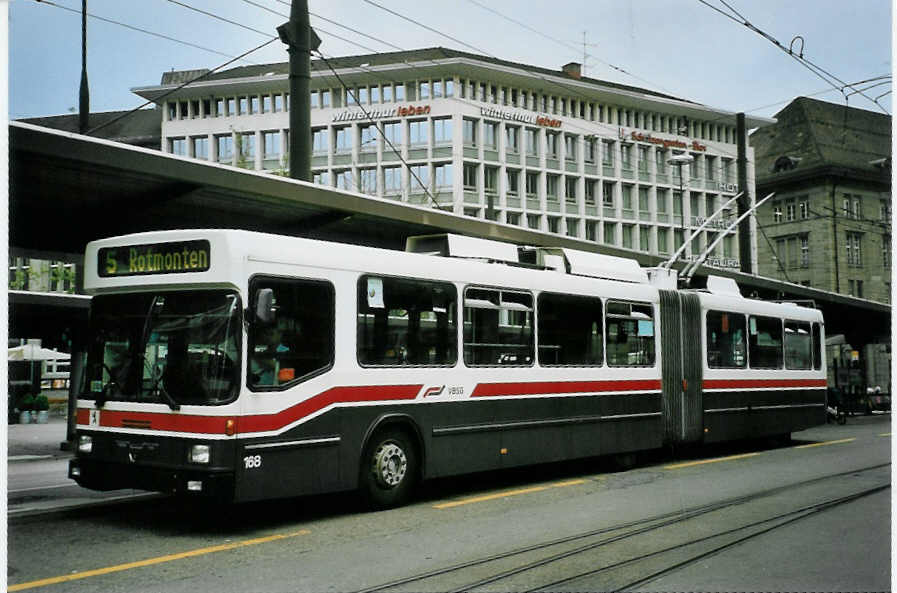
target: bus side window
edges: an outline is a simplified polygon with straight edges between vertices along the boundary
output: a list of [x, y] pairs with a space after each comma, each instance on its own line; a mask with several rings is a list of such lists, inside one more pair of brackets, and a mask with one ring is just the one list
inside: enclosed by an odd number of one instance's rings
[[257, 295], [260, 288], [271, 288], [274, 294], [275, 319], [268, 324], [253, 320], [249, 338], [249, 372], [248, 383], [250, 387], [262, 389], [273, 388], [293, 383], [332, 366], [334, 354], [334, 299], [332, 286], [326, 282], [302, 280], [272, 279], [265, 278], [252, 281], [251, 294]]
[[456, 321], [457, 299], [455, 286], [449, 283], [376, 276], [361, 276], [358, 286], [357, 361], [364, 366], [387, 365], [414, 365], [451, 366], [457, 362], [457, 340]]
[[749, 362], [751, 368], [783, 368], [783, 339], [782, 320], [778, 318], [754, 316], [749, 317]]
[[821, 329], [821, 325], [818, 323], [813, 323], [812, 326], [813, 354], [813, 368], [819, 371], [822, 367], [822, 350]]

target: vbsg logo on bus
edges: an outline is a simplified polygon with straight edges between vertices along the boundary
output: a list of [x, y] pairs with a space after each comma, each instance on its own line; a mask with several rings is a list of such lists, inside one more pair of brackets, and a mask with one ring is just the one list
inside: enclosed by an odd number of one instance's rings
[[100, 277], [110, 277], [207, 271], [210, 266], [210, 244], [208, 240], [194, 240], [190, 241], [109, 247], [101, 248], [98, 253], [97, 269]]

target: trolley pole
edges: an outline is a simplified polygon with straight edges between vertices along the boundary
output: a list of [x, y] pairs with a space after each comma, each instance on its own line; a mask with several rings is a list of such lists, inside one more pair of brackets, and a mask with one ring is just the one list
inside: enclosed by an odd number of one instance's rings
[[290, 128], [289, 147], [289, 172], [291, 178], [311, 181], [310, 63], [310, 52], [317, 49], [320, 44], [320, 40], [310, 27], [307, 0], [292, 0], [290, 16], [290, 20], [277, 28], [280, 39], [288, 48], [289, 58], [289, 80], [290, 84], [289, 119]]

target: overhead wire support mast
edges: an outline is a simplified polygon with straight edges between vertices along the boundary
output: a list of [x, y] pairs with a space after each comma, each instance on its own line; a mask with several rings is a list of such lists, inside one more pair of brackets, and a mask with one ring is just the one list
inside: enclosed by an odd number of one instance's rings
[[709, 245], [704, 250], [699, 259], [683, 270], [685, 285], [688, 286], [694, 273], [706, 259], [710, 252], [718, 245], [720, 241], [744, 219], [757, 209], [761, 205], [774, 196], [776, 192], [772, 192], [764, 198], [752, 206], [732, 223]]

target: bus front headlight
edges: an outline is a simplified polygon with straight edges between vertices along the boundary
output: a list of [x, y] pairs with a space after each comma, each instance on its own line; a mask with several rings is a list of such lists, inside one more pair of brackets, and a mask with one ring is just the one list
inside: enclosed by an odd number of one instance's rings
[[191, 463], [195, 463], [208, 464], [210, 461], [210, 449], [209, 445], [201, 444], [196, 444], [191, 446], [189, 459]]
[[78, 442], [78, 451], [82, 453], [91, 453], [92, 449], [92, 437], [87, 435], [80, 435]]

